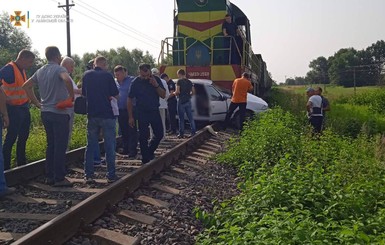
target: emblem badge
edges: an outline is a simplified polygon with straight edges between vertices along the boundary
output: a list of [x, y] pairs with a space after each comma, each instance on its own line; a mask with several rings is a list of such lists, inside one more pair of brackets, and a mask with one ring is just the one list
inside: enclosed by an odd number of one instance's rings
[[208, 0], [195, 0], [195, 4], [200, 7], [201, 7], [205, 6], [208, 2]]

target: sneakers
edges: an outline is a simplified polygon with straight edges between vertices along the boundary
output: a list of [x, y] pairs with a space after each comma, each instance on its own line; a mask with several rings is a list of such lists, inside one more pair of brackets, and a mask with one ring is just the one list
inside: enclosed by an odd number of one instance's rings
[[131, 160], [136, 160], [138, 156], [137, 157], [137, 153], [136, 155], [128, 155], [128, 159]]
[[142, 159], [142, 164], [146, 164], [152, 160], [149, 159]]
[[109, 183], [113, 183], [119, 179], [119, 177], [115, 176], [112, 178], [111, 178], [107, 176], [107, 182]]
[[46, 178], [44, 182], [44, 184], [49, 185], [54, 185], [54, 183], [55, 183], [53, 179], [49, 178]]
[[177, 135], [178, 140], [179, 139], [183, 139], [184, 137], [184, 135], [179, 135], [181, 134]]
[[53, 184], [54, 187], [72, 187], [73, 185], [74, 184], [67, 179], [65, 177], [62, 181], [58, 181]]
[[195, 136], [195, 132], [194, 134], [189, 134], [191, 135], [187, 136], [187, 138], [191, 138], [191, 137]]
[[147, 163], [154, 159], [155, 159], [155, 155], [153, 154], [151, 154], [147, 157], [149, 158], [142, 158], [142, 164], [146, 164]]
[[16, 189], [13, 187], [6, 187], [6, 189], [4, 189], [4, 190], [0, 192], [0, 198], [4, 197], [8, 195], [10, 195], [16, 192]]
[[85, 183], [90, 185], [91, 184], [95, 184], [96, 182], [93, 178], [89, 177], [85, 177], [84, 180], [85, 178]]
[[106, 163], [105, 159], [101, 159], [100, 161], [94, 160], [94, 166], [100, 166], [106, 164]]
[[168, 135], [175, 135], [178, 133], [176, 131], [172, 131], [170, 130], [166, 132]]

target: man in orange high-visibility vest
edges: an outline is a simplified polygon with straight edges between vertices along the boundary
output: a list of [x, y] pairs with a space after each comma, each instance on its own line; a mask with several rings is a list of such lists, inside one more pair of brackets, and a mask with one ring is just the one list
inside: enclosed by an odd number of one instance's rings
[[16, 61], [11, 61], [0, 70], [0, 77], [1, 87], [6, 96], [6, 102], [9, 119], [9, 124], [5, 138], [3, 147], [4, 163], [4, 170], [10, 169], [11, 165], [11, 154], [13, 146], [17, 139], [16, 156], [17, 165], [20, 166], [27, 163], [26, 154], [25, 155], [26, 144], [29, 134], [31, 119], [29, 108], [29, 99], [25, 91], [22, 87], [27, 78], [25, 70], [31, 68], [34, 62], [35, 56], [30, 50], [21, 50], [18, 55]]

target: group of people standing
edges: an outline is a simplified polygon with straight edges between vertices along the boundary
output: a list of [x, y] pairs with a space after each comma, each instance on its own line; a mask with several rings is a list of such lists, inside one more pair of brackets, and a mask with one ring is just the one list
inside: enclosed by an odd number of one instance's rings
[[[179, 138], [184, 138], [184, 113], [186, 113], [191, 125], [191, 137], [195, 134], [196, 130], [191, 111], [191, 97], [194, 91], [192, 82], [186, 78], [184, 69], [178, 70], [179, 81], [175, 84], [165, 73], [160, 75], [158, 70], [153, 68], [148, 64], [139, 65], [138, 76], [129, 76], [125, 67], [118, 65], [113, 69], [113, 74], [108, 71], [108, 64], [106, 58], [101, 56], [96, 57], [87, 71], [83, 74], [81, 89], [79, 89], [70, 76], [75, 64], [69, 56], [63, 59], [58, 48], [54, 46], [46, 47], [45, 53], [48, 63], [39, 69], [28, 79], [24, 71], [33, 66], [35, 56], [31, 51], [25, 50], [20, 51], [16, 60], [9, 63], [0, 70], [1, 87], [0, 92], [0, 111], [3, 122], [0, 127], [8, 127], [7, 134], [0, 155], [0, 197], [13, 192], [12, 188], [7, 187], [5, 181], [4, 170], [10, 169], [12, 148], [17, 139], [16, 156], [17, 165], [21, 166], [27, 163], [25, 150], [31, 122], [29, 108], [31, 103], [41, 110], [41, 119], [45, 129], [47, 139], [46, 162], [46, 184], [57, 186], [69, 186], [73, 185], [66, 177], [65, 156], [71, 136], [74, 114], [73, 104], [76, 97], [81, 96], [87, 97], [87, 143], [84, 167], [86, 184], [94, 184], [94, 166], [97, 162], [96, 156], [100, 155], [99, 144], [99, 136], [103, 135], [107, 169], [106, 179], [110, 184], [118, 179], [115, 172], [116, 138], [116, 121], [118, 121], [119, 131], [122, 137], [123, 149], [121, 153], [129, 158], [138, 158], [137, 144], [139, 140], [142, 164], [147, 163], [156, 157], [154, 153], [166, 132], [166, 117], [165, 108], [169, 111], [170, 134], [177, 134], [177, 123], [176, 114], [179, 113]], [[39, 92], [39, 100], [35, 94], [35, 86]]]

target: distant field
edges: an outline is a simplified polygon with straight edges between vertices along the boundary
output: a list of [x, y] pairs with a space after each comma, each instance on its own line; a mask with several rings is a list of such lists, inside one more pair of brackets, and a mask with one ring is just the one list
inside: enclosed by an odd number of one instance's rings
[[[354, 88], [345, 88], [341, 86], [327, 85], [320, 84], [318, 85], [312, 85], [313, 88], [320, 86], [323, 90], [323, 94], [331, 100], [336, 100], [341, 99], [341, 96], [345, 97], [349, 97], [354, 96]], [[300, 85], [293, 85], [291, 86], [277, 86], [281, 89], [294, 92], [296, 94], [303, 94], [305, 95], [306, 88], [310, 86]], [[356, 89], [356, 93], [357, 95], [363, 93], [374, 91], [380, 89], [385, 89], [384, 87], [372, 86], [367, 86], [365, 87], [357, 87]]]
[[[323, 95], [330, 101], [331, 109], [327, 114], [327, 127], [340, 135], [357, 137], [360, 132], [364, 132], [369, 135], [381, 134], [385, 133], [385, 88], [377, 86], [365, 87], [357, 87], [355, 92], [353, 88], [346, 88], [338, 86], [326, 85], [328, 86], [320, 85], [323, 89]], [[305, 122], [305, 106], [307, 102], [306, 90], [307, 86], [276, 86], [271, 90], [270, 104], [272, 107], [279, 106], [283, 109], [292, 113]], [[311, 87], [318, 87], [318, 85], [314, 85]]]

